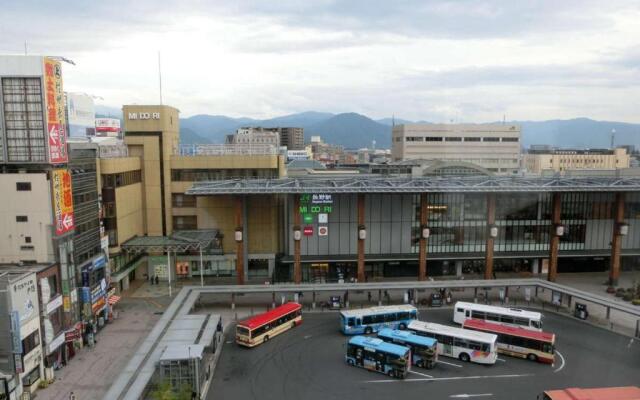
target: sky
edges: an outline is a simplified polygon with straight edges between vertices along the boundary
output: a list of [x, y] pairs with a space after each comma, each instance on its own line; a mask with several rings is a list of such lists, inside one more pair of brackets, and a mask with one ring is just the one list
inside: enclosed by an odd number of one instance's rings
[[182, 116], [204, 114], [266, 118], [310, 110], [335, 113], [356, 112], [375, 118], [395, 117], [436, 122], [485, 122], [501, 120], [539, 120], [584, 117], [611, 121], [640, 122], [640, 0], [529, 0], [448, 0], [297, 0], [259, 1], [149, 0], [96, 2], [75, 0], [58, 1], [0, 0], [0, 54], [25, 54], [37, 54], [63, 56], [74, 61], [76, 66], [64, 65], [64, 87], [66, 91], [84, 92], [97, 97], [96, 103], [120, 108], [122, 104], [155, 104], [159, 103], [158, 52], [161, 59], [163, 103], [179, 108]]

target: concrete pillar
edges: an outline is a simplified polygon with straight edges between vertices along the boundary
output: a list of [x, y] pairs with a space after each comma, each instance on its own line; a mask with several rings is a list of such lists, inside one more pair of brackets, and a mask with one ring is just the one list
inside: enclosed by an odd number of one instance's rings
[[505, 304], [508, 304], [509, 302], [509, 287], [505, 287]]
[[477, 303], [477, 299], [478, 295], [477, 297], [478, 292], [478, 288], [476, 288], [478, 287], [474, 288], [474, 303]]
[[611, 258], [610, 263], [609, 284], [617, 287], [620, 273], [620, 261], [622, 237], [619, 233], [619, 228], [622, 223], [624, 223], [624, 204], [625, 197], [624, 193], [616, 193], [615, 199], [614, 220], [611, 247]]
[[[364, 255], [365, 241], [367, 239], [361, 239], [358, 235], [357, 250], [357, 278], [358, 282], [365, 282], [365, 259]], [[365, 201], [364, 194], [357, 194], [357, 208], [358, 230], [364, 228], [365, 218]], [[359, 235], [359, 231], [357, 234]]]
[[490, 234], [490, 229], [495, 223], [495, 194], [489, 193], [487, 196], [487, 220], [486, 241], [485, 260], [485, 264], [484, 279], [493, 279], [494, 248], [494, 244], [495, 240]]
[[314, 290], [312, 293], [312, 308], [315, 309], [316, 307], [316, 293]]
[[455, 261], [456, 275], [459, 277], [463, 275], [462, 269], [463, 271], [463, 261], [461, 260], [457, 260]]
[[[302, 274], [301, 267], [301, 240], [294, 240], [294, 283], [299, 284], [301, 283]], [[294, 198], [293, 216], [294, 226], [294, 230], [298, 229], [302, 231], [301, 223], [300, 206], [300, 195], [295, 193]]]
[[271, 258], [272, 259], [268, 259], [268, 278], [270, 281], [274, 278], [273, 277], [275, 266], [275, 259]]
[[378, 306], [382, 306], [382, 290], [378, 290]]
[[240, 232], [241, 240], [236, 240], [236, 266], [237, 284], [241, 285], [245, 283], [244, 270], [244, 250], [245, 232], [243, 232], [243, 216], [244, 212], [243, 201], [242, 196], [236, 196], [235, 207], [235, 218], [236, 232]]
[[234, 310], [235, 310], [235, 293], [231, 293], [231, 309]]
[[532, 272], [535, 276], [536, 275], [540, 273], [540, 265], [539, 260], [540, 259], [536, 258], [532, 260]]
[[345, 305], [346, 308], [349, 308], [349, 292], [348, 290], [344, 293], [346, 294]]
[[276, 306], [276, 296], [275, 292], [272, 292], [272, 308], [275, 308]]
[[428, 219], [427, 193], [420, 193], [420, 212], [419, 253], [419, 267], [418, 280], [423, 281], [427, 279], [426, 265], [427, 261], [427, 239], [423, 237], [422, 230], [427, 227]]
[[557, 266], [559, 247], [560, 237], [556, 235], [556, 227], [561, 221], [561, 193], [555, 192], [552, 196], [552, 214], [551, 219], [552, 225], [550, 228], [550, 246], [549, 255], [548, 276], [548, 280], [552, 282], [556, 282], [557, 272]]

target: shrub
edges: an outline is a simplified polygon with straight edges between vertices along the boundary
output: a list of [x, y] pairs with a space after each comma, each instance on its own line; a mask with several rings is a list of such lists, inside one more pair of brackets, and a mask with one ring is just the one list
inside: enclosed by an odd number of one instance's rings
[[632, 300], [632, 304], [636, 306], [640, 306], [640, 298], [636, 298]]
[[624, 297], [623, 295], [623, 300], [626, 301], [631, 301], [633, 299], [633, 295], [629, 294], [630, 293], [625, 293]]

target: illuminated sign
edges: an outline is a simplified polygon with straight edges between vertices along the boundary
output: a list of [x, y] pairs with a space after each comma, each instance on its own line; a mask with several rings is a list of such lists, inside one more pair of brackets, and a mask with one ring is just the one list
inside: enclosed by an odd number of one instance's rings
[[303, 234], [306, 236], [312, 236], [313, 234], [313, 226], [305, 226], [303, 229]]
[[324, 213], [322, 214], [327, 214], [332, 212], [333, 199], [331, 194], [303, 194], [300, 198], [300, 203], [299, 212], [302, 214], [306, 214], [310, 213], [315, 214]]
[[328, 236], [328, 227], [326, 226], [319, 226], [318, 229], [318, 236]]

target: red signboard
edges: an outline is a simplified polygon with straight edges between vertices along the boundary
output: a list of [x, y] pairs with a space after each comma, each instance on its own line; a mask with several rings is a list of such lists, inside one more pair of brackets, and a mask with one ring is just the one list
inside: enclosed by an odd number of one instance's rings
[[49, 148], [49, 162], [53, 164], [65, 163], [68, 162], [66, 126], [66, 121], [64, 103], [65, 103], [62, 85], [62, 71], [60, 62], [45, 57], [44, 63], [45, 98], [46, 102], [47, 133]]
[[56, 228], [56, 235], [61, 235], [74, 229], [75, 228], [73, 204], [71, 180], [71, 176], [68, 170], [64, 169], [57, 169], [52, 172], [53, 199]]
[[312, 236], [313, 234], [313, 226], [305, 226], [303, 229], [303, 234], [306, 236]]

